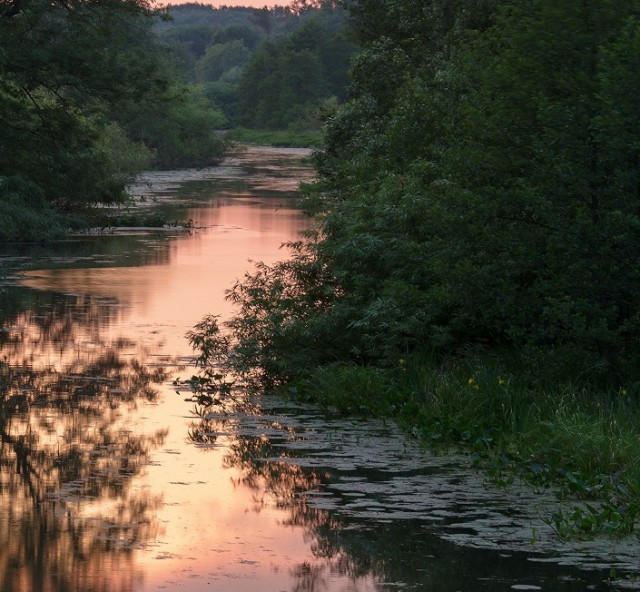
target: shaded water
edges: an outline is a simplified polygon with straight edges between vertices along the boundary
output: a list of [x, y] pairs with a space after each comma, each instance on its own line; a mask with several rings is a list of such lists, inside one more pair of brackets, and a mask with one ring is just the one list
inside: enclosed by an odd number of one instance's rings
[[426, 455], [389, 424], [323, 417], [317, 410], [270, 398], [242, 402], [198, 417], [173, 381], [195, 373], [185, 334], [205, 313], [231, 314], [222, 293], [250, 267], [248, 259], [271, 261], [287, 256], [279, 244], [296, 238], [308, 223], [292, 203], [298, 182], [310, 175], [299, 150], [259, 149], [210, 170], [151, 174], [136, 187], [138, 206], [162, 209], [177, 220], [192, 220], [196, 229], [158, 232], [126, 232], [71, 240], [48, 246], [5, 247], [0, 261], [13, 272], [2, 300], [0, 383], [3, 393], [0, 420], [0, 591], [76, 591], [229, 590], [236, 591], [511, 590], [603, 590], [634, 587], [640, 569], [637, 543], [628, 540], [611, 543], [559, 543], [543, 520], [557, 502], [552, 495], [517, 486], [502, 491], [486, 485], [462, 457]]

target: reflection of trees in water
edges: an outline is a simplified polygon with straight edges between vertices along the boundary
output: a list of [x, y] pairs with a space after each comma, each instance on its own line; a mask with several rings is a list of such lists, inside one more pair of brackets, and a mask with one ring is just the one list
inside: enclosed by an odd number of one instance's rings
[[[558, 578], [565, 577], [561, 590], [578, 592], [584, 590], [592, 579], [575, 571], [568, 580], [566, 569], [543, 563], [532, 563], [528, 553], [499, 553], [455, 544], [433, 534], [433, 525], [418, 519], [384, 519], [384, 507], [374, 507], [381, 515], [378, 521], [322, 508], [308, 500], [319, 493], [321, 498], [323, 485], [344, 477], [362, 480], [368, 478], [364, 469], [339, 475], [337, 470], [318, 467], [305, 467], [296, 462], [295, 440], [304, 436], [290, 426], [285, 426], [275, 421], [269, 426], [266, 421], [255, 422], [250, 415], [260, 412], [255, 409], [217, 409], [212, 414], [200, 408], [202, 419], [192, 427], [192, 432], [202, 437], [208, 434], [211, 443], [220, 432], [230, 439], [224, 464], [242, 471], [238, 485], [246, 486], [254, 492], [254, 511], [258, 512], [268, 503], [274, 503], [289, 513], [285, 524], [302, 528], [315, 560], [298, 563], [291, 570], [294, 592], [324, 592], [333, 589], [335, 576], [348, 577], [353, 583], [353, 589], [358, 590], [358, 579], [363, 578], [363, 587], [368, 590], [379, 581], [381, 589], [387, 589], [383, 582], [417, 588], [450, 592], [467, 589], [490, 590], [506, 590], [525, 577], [532, 577], [538, 583], [547, 583], [550, 589], [557, 589]], [[332, 507], [349, 506], [352, 501], [337, 488], [331, 488]], [[386, 477], [377, 471], [369, 475], [373, 483]], [[295, 446], [286, 446], [292, 440]]]
[[[1, 248], [1, 255], [8, 271], [39, 268], [39, 266], [49, 269], [58, 266], [64, 269], [94, 267], [137, 267], [168, 264], [171, 258], [171, 242], [166, 240], [166, 233], [162, 233], [157, 240], [145, 233], [123, 234], [110, 235], [105, 228], [106, 233], [101, 235], [62, 241], [43, 243], [2, 243]], [[126, 214], [130, 211], [125, 211], [120, 208], [120, 213]]]
[[[82, 299], [74, 305], [65, 297], [56, 304], [16, 315], [3, 326], [13, 328], [2, 333], [0, 372], [0, 589], [16, 591], [134, 591], [141, 576], [132, 565], [132, 551], [155, 538], [158, 528], [154, 513], [161, 499], [147, 491], [133, 491], [130, 480], [141, 472], [148, 461], [149, 452], [164, 441], [166, 430], [147, 435], [134, 433], [127, 422], [127, 412], [133, 411], [140, 397], [153, 400], [157, 394], [152, 385], [167, 378], [162, 370], [150, 370], [129, 355], [133, 344], [122, 340], [111, 347], [102, 346], [96, 333], [96, 347], [82, 353], [75, 345], [98, 327], [109, 307], [105, 303]], [[52, 349], [58, 353], [54, 364], [49, 365]]]
[[[238, 469], [242, 472], [238, 484], [250, 488], [254, 493], [254, 511], [259, 512], [269, 503], [288, 511], [288, 517], [283, 524], [302, 527], [316, 561], [312, 562], [303, 562], [293, 567], [291, 572], [295, 582], [293, 590], [297, 592], [317, 592], [329, 589], [329, 576], [335, 574], [352, 578], [368, 577], [377, 578], [385, 575], [386, 563], [378, 553], [373, 553], [370, 545], [365, 548], [358, 544], [366, 539], [367, 535], [355, 528], [348, 528], [344, 521], [333, 512], [317, 508], [306, 502], [307, 494], [315, 491], [333, 477], [327, 470], [299, 466], [282, 445], [282, 438], [256, 434], [242, 434], [244, 427], [239, 417], [245, 413], [249, 415], [260, 412], [255, 408], [241, 403], [234, 405], [224, 405], [218, 400], [213, 408], [200, 407], [196, 409], [201, 419], [193, 423], [190, 430], [190, 436], [194, 443], [201, 445], [212, 445], [221, 432], [230, 438], [223, 461], [224, 466]], [[269, 428], [261, 424], [265, 431], [288, 432], [289, 437], [296, 438], [293, 428], [274, 422]]]
[[294, 590], [298, 592], [309, 592], [327, 589], [329, 574], [358, 578], [369, 576], [376, 577], [384, 575], [384, 562], [375, 559], [372, 549], [359, 549], [350, 544], [356, 532], [346, 528], [344, 521], [333, 512], [317, 508], [306, 502], [306, 493], [314, 491], [331, 478], [331, 474], [321, 469], [304, 467], [287, 460], [272, 460], [286, 455], [282, 448], [274, 446], [270, 438], [241, 436], [235, 438], [225, 458], [225, 465], [242, 469], [242, 484], [254, 490], [256, 501], [264, 504], [264, 499], [273, 500], [278, 507], [288, 510], [289, 517], [284, 523], [293, 526], [304, 527], [305, 537], [317, 562], [304, 562], [291, 569], [296, 582]]
[[21, 356], [24, 361], [32, 364], [45, 356], [52, 360], [77, 353], [80, 343], [100, 344], [102, 340], [101, 332], [113, 322], [120, 313], [120, 307], [116, 299], [84, 296], [41, 293], [40, 298], [34, 305], [3, 319], [4, 330], [0, 334], [0, 345], [4, 354], [16, 359]]

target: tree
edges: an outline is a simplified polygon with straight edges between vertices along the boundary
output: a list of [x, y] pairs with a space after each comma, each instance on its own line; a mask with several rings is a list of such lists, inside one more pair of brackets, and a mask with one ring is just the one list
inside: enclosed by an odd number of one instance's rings
[[211, 44], [214, 31], [210, 26], [204, 25], [188, 24], [190, 25], [181, 25], [173, 27], [161, 33], [161, 38], [166, 41], [182, 47], [196, 60], [200, 59], [204, 54], [207, 48]]
[[246, 25], [236, 24], [230, 24], [214, 33], [212, 41], [216, 44], [222, 44], [238, 40], [242, 42], [250, 51], [255, 51], [262, 42], [264, 38], [264, 33], [257, 28]]
[[213, 82], [218, 80], [227, 72], [235, 68], [243, 68], [249, 60], [251, 55], [249, 49], [245, 46], [241, 40], [233, 40], [228, 42], [211, 45], [196, 66], [196, 73], [199, 82]]
[[77, 0], [62, 2], [5, 2], [0, 21], [0, 177], [20, 177], [38, 186], [49, 203], [63, 209], [79, 204], [120, 199], [123, 185], [109, 182], [110, 164], [99, 146], [99, 139], [106, 122], [106, 112], [131, 102], [137, 102], [167, 84], [166, 78], [158, 70], [147, 45], [150, 35], [148, 21], [152, 13], [145, 2], [123, 1], [94, 2]]
[[[326, 152], [318, 159], [324, 187], [333, 198], [325, 218], [325, 238], [318, 248], [341, 282], [345, 295], [336, 304], [362, 339], [356, 348], [371, 357], [406, 348], [458, 348], [472, 343], [505, 344], [571, 345], [600, 363], [610, 363], [632, 353], [638, 332], [638, 312], [634, 297], [640, 276], [637, 262], [637, 153], [638, 115], [633, 96], [639, 78], [634, 73], [638, 13], [634, 2], [552, 2], [541, 0], [529, 4], [502, 2], [494, 19], [440, 10], [436, 1], [420, 9], [410, 2], [373, 3], [380, 12], [361, 10], [360, 34], [369, 40], [354, 67], [353, 99], [330, 123]], [[442, 32], [437, 35], [407, 35], [419, 21], [421, 31]], [[424, 14], [446, 16], [425, 26]], [[407, 18], [381, 18], [401, 11]]]
[[[455, 184], [450, 189], [459, 195], [457, 211], [472, 212], [483, 232], [471, 232], [471, 217], [467, 212], [464, 238], [470, 246], [464, 271], [470, 284], [484, 290], [473, 306], [469, 294], [464, 300], [468, 319], [490, 328], [502, 339], [552, 344], [571, 343], [610, 363], [632, 349], [638, 333], [638, 311], [634, 294], [639, 286], [640, 269], [636, 266], [639, 222], [637, 208], [638, 146], [632, 141], [621, 144], [620, 137], [631, 138], [640, 133], [640, 120], [631, 91], [639, 79], [628, 67], [638, 63], [637, 42], [639, 10], [635, 2], [567, 2], [559, 5], [543, 0], [526, 5], [508, 4], [487, 36], [465, 57], [463, 71], [476, 89], [459, 109], [462, 125], [453, 134], [447, 158]], [[490, 289], [489, 277], [500, 277], [501, 290]], [[629, 44], [622, 52], [620, 38]]]
[[197, 87], [184, 88], [180, 86], [172, 86], [167, 93], [162, 95], [155, 101], [133, 105], [119, 115], [120, 121], [133, 139], [154, 151], [152, 163], [155, 168], [163, 169], [211, 166], [217, 163], [225, 152], [227, 147], [227, 141], [216, 132], [226, 123], [223, 114], [212, 106]]
[[282, 129], [305, 117], [330, 97], [345, 94], [344, 83], [349, 55], [353, 50], [340, 33], [331, 35], [320, 19], [310, 19], [300, 26], [288, 37], [264, 43], [252, 56], [244, 71], [238, 87], [237, 117], [240, 124], [250, 127]]
[[[34, 215], [69, 226], [72, 214], [100, 203], [115, 203], [126, 198], [125, 185], [140, 168], [149, 164], [155, 150], [156, 162], [213, 163], [225, 149], [214, 132], [221, 119], [220, 113], [183, 88], [169, 59], [169, 49], [159, 43], [151, 28], [158, 14], [143, 0], [65, 0], [55, 1], [33, 0], [27, 1], [0, 2], [0, 227], [2, 238], [46, 238], [61, 225], [33, 224]], [[164, 126], [166, 141], [169, 128], [181, 142], [159, 144], [152, 130]], [[15, 204], [23, 200], [30, 213], [20, 213]], [[144, 119], [148, 130], [135, 127]], [[134, 143], [149, 139], [147, 147]], [[57, 219], [53, 211], [63, 214], [64, 219]], [[186, 150], [177, 157], [176, 150]]]
[[[613, 377], [636, 363], [640, 333], [640, 213], [638, 209], [640, 113], [637, 98], [640, 87], [640, 7], [633, 0], [571, 0], [566, 2], [497, 0], [475, 3], [434, 0], [360, 0], [352, 6], [356, 37], [364, 47], [353, 62], [350, 98], [327, 122], [324, 149], [315, 156], [319, 179], [310, 193], [309, 206], [316, 214], [318, 229], [308, 241], [295, 245], [291, 265], [262, 266], [229, 294], [241, 306], [243, 315], [228, 323], [234, 337], [233, 352], [246, 348], [272, 381], [286, 380], [312, 366], [337, 359], [391, 365], [407, 351], [458, 353], [471, 347], [554, 348], [571, 352], [572, 360]], [[319, 298], [316, 270], [328, 288]], [[306, 344], [291, 352], [292, 344]]]

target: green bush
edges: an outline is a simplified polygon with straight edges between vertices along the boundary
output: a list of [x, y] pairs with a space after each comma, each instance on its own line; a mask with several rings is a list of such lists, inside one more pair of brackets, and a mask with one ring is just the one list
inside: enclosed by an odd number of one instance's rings
[[39, 241], [62, 237], [66, 230], [62, 223], [62, 219], [51, 210], [39, 187], [18, 177], [0, 178], [0, 241]]

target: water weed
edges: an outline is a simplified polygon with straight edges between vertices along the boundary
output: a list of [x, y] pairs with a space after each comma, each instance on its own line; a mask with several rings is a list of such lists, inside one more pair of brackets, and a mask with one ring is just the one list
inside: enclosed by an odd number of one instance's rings
[[553, 529], [561, 540], [590, 537], [600, 534], [622, 536], [634, 532], [640, 511], [640, 505], [636, 503], [618, 504], [611, 500], [606, 500], [596, 506], [587, 503], [579, 507], [575, 507], [570, 513], [556, 512], [546, 521]]
[[288, 391], [295, 396], [307, 398], [342, 413], [391, 416], [429, 447], [456, 448], [468, 451], [471, 466], [486, 473], [488, 481], [507, 487], [516, 479], [525, 480], [537, 489], [553, 488], [561, 498], [583, 500], [571, 513], [553, 515], [548, 521], [560, 538], [606, 535], [624, 535], [634, 531], [639, 510], [640, 476], [634, 459], [640, 455], [640, 440], [635, 421], [637, 413], [633, 400], [618, 393], [552, 377], [545, 367], [529, 368], [526, 375], [516, 373], [518, 365], [511, 366], [498, 358], [469, 357], [438, 361], [427, 356], [406, 356], [390, 368], [336, 364], [316, 370]]

